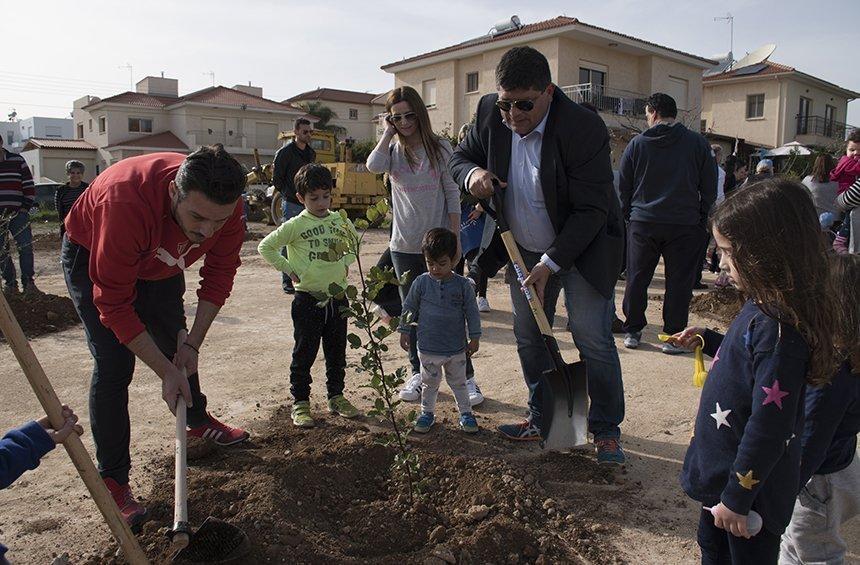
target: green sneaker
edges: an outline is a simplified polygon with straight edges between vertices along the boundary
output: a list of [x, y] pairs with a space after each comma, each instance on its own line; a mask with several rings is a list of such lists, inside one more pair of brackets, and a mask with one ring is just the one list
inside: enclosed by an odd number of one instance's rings
[[309, 401], [298, 401], [293, 404], [291, 414], [292, 420], [295, 426], [305, 428], [315, 427], [315, 422], [310, 413], [310, 406]]
[[334, 413], [346, 418], [354, 418], [360, 415], [362, 413], [342, 395], [338, 395], [328, 400], [328, 407], [330, 412]]

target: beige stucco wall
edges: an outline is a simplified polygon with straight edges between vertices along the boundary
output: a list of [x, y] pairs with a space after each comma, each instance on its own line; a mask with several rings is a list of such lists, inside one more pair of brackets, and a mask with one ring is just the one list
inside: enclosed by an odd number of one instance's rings
[[785, 120], [784, 127], [780, 133], [780, 145], [796, 140], [802, 143], [810, 143], [820, 145], [826, 145], [840, 141], [813, 135], [797, 135], [797, 124], [796, 117], [799, 112], [800, 96], [813, 100], [809, 112], [810, 117], [814, 116], [825, 117], [825, 105], [835, 106], [836, 110], [834, 122], [846, 122], [848, 99], [837, 92], [822, 87], [814, 83], [793, 78], [789, 78], [784, 80], [786, 87], [785, 110]]
[[96, 175], [96, 151], [68, 149], [52, 149], [38, 148], [22, 152], [23, 156], [30, 167], [34, 179], [38, 182], [44, 177], [60, 183], [66, 182], [67, 178], [65, 170], [65, 163], [73, 159], [81, 162], [85, 165], [84, 181], [91, 182]]
[[[715, 133], [728, 136], [742, 138], [751, 143], [773, 147], [781, 145], [778, 135], [782, 100], [780, 81], [774, 78], [760, 80], [734, 83], [704, 83], [702, 119], [706, 120], [706, 129]], [[747, 119], [746, 114], [747, 95], [765, 94], [763, 118]]]
[[580, 67], [592, 68], [598, 70], [606, 69], [606, 87], [634, 92], [639, 92], [639, 57], [616, 50], [568, 38], [560, 38], [559, 59], [558, 73], [554, 75], [554, 81], [561, 86], [567, 86], [579, 84], [579, 71]]

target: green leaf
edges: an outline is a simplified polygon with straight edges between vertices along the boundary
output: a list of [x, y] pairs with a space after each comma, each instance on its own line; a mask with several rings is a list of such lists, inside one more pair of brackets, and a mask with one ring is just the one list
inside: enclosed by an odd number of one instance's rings
[[349, 285], [346, 289], [345, 293], [347, 297], [351, 300], [353, 300], [357, 298], [358, 294], [357, 288], [353, 285]]
[[367, 210], [366, 215], [368, 221], [369, 219], [369, 222], [373, 222], [377, 220], [380, 216], [379, 212], [374, 208], [376, 207], [369, 207]]
[[343, 292], [344, 289], [336, 283], [335, 284], [334, 282], [329, 285], [328, 290], [328, 294], [332, 296], [338, 295], [339, 293]]
[[364, 219], [360, 218], [355, 221], [355, 225], [356, 229], [361, 230], [365, 230], [369, 229], [370, 225], [368, 221]]
[[353, 333], [349, 333], [347, 337], [348, 343], [354, 348], [358, 348], [362, 346], [362, 342], [359, 336]]

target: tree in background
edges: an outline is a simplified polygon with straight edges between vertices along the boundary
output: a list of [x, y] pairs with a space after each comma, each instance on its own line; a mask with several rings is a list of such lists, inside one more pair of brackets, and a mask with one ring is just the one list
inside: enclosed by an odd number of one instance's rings
[[297, 105], [309, 114], [320, 120], [314, 125], [315, 129], [330, 131], [338, 135], [342, 135], [346, 133], [346, 129], [342, 127], [328, 123], [339, 116], [329, 107], [318, 101], [312, 102], [301, 102]]

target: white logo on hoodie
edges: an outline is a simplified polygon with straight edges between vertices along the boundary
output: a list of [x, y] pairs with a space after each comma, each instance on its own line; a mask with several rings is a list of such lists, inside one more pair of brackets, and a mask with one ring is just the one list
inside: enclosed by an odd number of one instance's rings
[[[162, 261], [170, 267], [177, 266], [182, 270], [186, 269], [185, 257], [195, 248], [199, 247], [199, 244], [190, 244], [186, 241], [179, 244], [177, 248], [178, 257], [174, 257], [168, 251], [161, 247], [156, 250], [156, 258]], [[184, 248], [188, 245], [187, 249]]]

